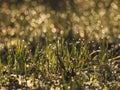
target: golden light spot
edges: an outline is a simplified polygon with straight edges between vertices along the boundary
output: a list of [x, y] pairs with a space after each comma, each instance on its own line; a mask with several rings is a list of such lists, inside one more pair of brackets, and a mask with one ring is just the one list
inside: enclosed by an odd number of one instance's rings
[[45, 34], [47, 32], [46, 28], [44, 28], [43, 31]]
[[84, 33], [85, 32], [81, 31], [80, 36], [83, 37], [84, 37]]
[[103, 33], [108, 33], [108, 27], [104, 27], [102, 30]]
[[3, 28], [2, 33], [6, 34], [6, 30], [4, 29]]
[[90, 3], [90, 6], [92, 6], [92, 8], [95, 4], [94, 0], [93, 2], [92, 0]]
[[25, 18], [22, 16], [20, 16], [20, 20], [23, 20]]
[[66, 17], [66, 13], [65, 15], [64, 13], [60, 15], [62, 19], [63, 17], [65, 20]]
[[64, 33], [63, 29], [62, 31], [61, 29], [60, 34], [63, 35]]
[[72, 87], [68, 86], [68, 90], [69, 89]]
[[15, 18], [11, 18], [11, 22], [15, 22], [17, 20]]
[[36, 11], [34, 10], [32, 10], [31, 13], [32, 15], [36, 15]]
[[54, 28], [54, 24], [52, 24], [51, 23], [50, 28]]
[[103, 8], [102, 10], [100, 10], [99, 14], [102, 18], [103, 14], [104, 16], [106, 12]]
[[57, 31], [56, 28], [53, 28], [52, 31], [54, 33]]
[[24, 31], [21, 31], [20, 34], [20, 36], [24, 35]]
[[118, 7], [114, 2], [110, 5], [113, 7], [111, 8], [118, 9]]
[[49, 14], [48, 14], [46, 15], [48, 19], [51, 15]]

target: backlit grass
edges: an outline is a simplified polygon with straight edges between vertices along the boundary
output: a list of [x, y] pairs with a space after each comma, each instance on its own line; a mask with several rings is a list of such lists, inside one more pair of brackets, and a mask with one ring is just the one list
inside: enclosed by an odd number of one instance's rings
[[[118, 55], [116, 56], [115, 48], [108, 48], [108, 44], [109, 45], [105, 39], [102, 40], [101, 44], [98, 45], [100, 46], [94, 46], [95, 42], [92, 41], [86, 44], [85, 45], [84, 40], [80, 40], [80, 39], [76, 41], [74, 40], [69, 43], [62, 38], [61, 39], [54, 42], [49, 42], [46, 37], [46, 43], [45, 41], [44, 45], [39, 42], [40, 43], [37, 43], [33, 51], [32, 50], [33, 46], [30, 46], [30, 43], [26, 43], [25, 41], [18, 40], [15, 45], [12, 45], [8, 48], [7, 46], [3, 48], [3, 53], [6, 49], [5, 54], [1, 54], [0, 65], [1, 80], [0, 81], [1, 85], [10, 89], [15, 88], [28, 88], [45, 89], [49, 89], [56, 88], [65, 90], [70, 89], [72, 90], [77, 89], [99, 89], [99, 90], [107, 88], [110, 89], [115, 89], [117, 90], [119, 87], [119, 79], [120, 81], [119, 72], [119, 63], [120, 56]], [[113, 46], [116, 47], [118, 46]]]

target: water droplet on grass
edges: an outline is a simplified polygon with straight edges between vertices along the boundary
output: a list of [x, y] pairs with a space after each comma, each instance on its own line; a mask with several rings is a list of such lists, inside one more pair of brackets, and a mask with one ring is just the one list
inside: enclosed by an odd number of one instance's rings
[[76, 44], [79, 44], [80, 42], [81, 41], [76, 41]]
[[100, 49], [101, 49], [100, 45], [99, 48]]

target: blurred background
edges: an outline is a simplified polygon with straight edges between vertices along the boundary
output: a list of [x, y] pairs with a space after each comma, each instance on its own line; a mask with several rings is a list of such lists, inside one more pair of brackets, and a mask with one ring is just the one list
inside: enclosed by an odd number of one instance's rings
[[94, 40], [98, 41], [102, 38], [106, 38], [109, 42], [119, 42], [120, 38], [120, 1], [118, 0], [0, 0], [0, 46], [1, 46], [5, 43], [9, 44], [9, 42], [15, 43], [16, 39], [19, 39], [31, 42], [35, 40], [40, 41], [47, 37], [50, 41], [52, 41], [58, 39], [62, 37], [68, 40], [73, 38], [77, 39], [79, 38], [83, 38], [88, 41], [90, 40]]

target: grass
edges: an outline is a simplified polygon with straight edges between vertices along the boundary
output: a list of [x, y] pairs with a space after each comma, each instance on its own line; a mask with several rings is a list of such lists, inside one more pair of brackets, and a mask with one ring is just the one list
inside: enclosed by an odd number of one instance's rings
[[[11, 45], [9, 48], [6, 46], [2, 49], [5, 50], [6, 54], [2, 54], [0, 61], [0, 70], [1, 76], [0, 81], [1, 85], [10, 89], [22, 88], [23, 89], [30, 89], [30, 88], [38, 90], [43, 89], [52, 89], [75, 90], [84, 90], [82, 89], [89, 90], [97, 89], [100, 90], [113, 90], [111, 89], [119, 90], [120, 86], [119, 67], [119, 63], [120, 56], [118, 55], [116, 56], [114, 50], [108, 48], [108, 44], [106, 40], [104, 38], [102, 41], [99, 45], [95, 47], [95, 42], [84, 43], [84, 40], [74, 40], [70, 42], [65, 41], [63, 37], [61, 39], [54, 42], [48, 42], [50, 41], [46, 38], [44, 45], [39, 42], [38, 41], [34, 49], [32, 48], [34, 47], [22, 40], [17, 40], [15, 44], [16, 45]], [[34, 43], [36, 42], [31, 42]], [[5, 57], [4, 59], [2, 58]]]
[[[61, 0], [60, 4], [58, 1], [58, 8], [52, 8], [54, 4], [48, 1], [52, 0], [38, 0], [34, 1], [28, 0], [21, 0], [21, 4], [15, 0], [7, 1], [9, 0], [5, 0], [0, 2], [0, 89], [11, 90], [15, 90], [19, 89], [24, 90], [120, 90], [120, 45], [119, 40], [120, 36], [119, 23], [119, 0], [104, 1], [106, 2], [101, 1], [87, 0], [83, 1], [77, 0]], [[63, 9], [64, 4], [68, 5]], [[71, 1], [74, 1], [72, 5]]]

